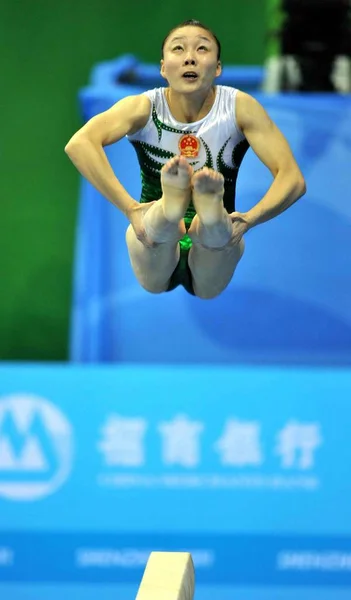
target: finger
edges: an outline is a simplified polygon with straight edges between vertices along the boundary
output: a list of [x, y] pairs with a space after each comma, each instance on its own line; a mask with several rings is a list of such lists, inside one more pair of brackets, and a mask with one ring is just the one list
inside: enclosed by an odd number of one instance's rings
[[142, 216], [144, 217], [145, 215], [157, 201], [151, 201], [142, 205]]
[[156, 245], [156, 243], [148, 238], [146, 234], [144, 232], [138, 239], [142, 242], [145, 247], [150, 248], [154, 248]]
[[144, 245], [146, 245], [147, 244], [147, 240], [146, 235], [142, 232], [137, 232], [136, 235], [137, 239]]

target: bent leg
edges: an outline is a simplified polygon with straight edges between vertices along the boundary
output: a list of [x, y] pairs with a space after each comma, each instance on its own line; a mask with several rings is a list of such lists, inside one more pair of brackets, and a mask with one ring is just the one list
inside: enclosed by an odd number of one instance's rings
[[138, 240], [133, 228], [130, 224], [126, 233], [126, 240], [130, 259], [133, 270], [136, 277], [141, 286], [146, 290], [152, 293], [160, 293], [167, 290], [171, 276], [175, 269], [178, 263], [180, 254], [179, 243], [178, 244], [179, 237], [172, 242], [160, 243], [151, 248], [145, 247], [142, 242]]
[[126, 239], [129, 255], [133, 270], [139, 282], [144, 289], [153, 293], [160, 293], [167, 290], [170, 279], [179, 261], [180, 251], [178, 242], [184, 235], [186, 231], [183, 219], [184, 214], [190, 201], [190, 182], [192, 171], [186, 160], [178, 156], [166, 163], [161, 172], [161, 181], [163, 194], [161, 199], [153, 204], [144, 216], [143, 222], [148, 239], [156, 244], [152, 247], [146, 247], [137, 238], [131, 225], [127, 228]]
[[195, 295], [203, 299], [211, 299], [217, 296], [223, 292], [231, 281], [237, 266], [244, 252], [244, 242], [242, 238], [239, 244], [231, 244], [230, 242], [220, 249], [213, 249], [205, 247], [197, 243], [193, 243], [189, 253], [188, 261], [193, 280], [193, 287]]
[[189, 253], [189, 266], [192, 273], [194, 291], [197, 296], [204, 299], [208, 299], [216, 297], [227, 287], [244, 252], [244, 241], [242, 240], [238, 243], [232, 243], [232, 222], [223, 204], [223, 179], [222, 175], [209, 169], [202, 169], [193, 178], [193, 200], [197, 213], [192, 223], [189, 234], [193, 241], [193, 245]]

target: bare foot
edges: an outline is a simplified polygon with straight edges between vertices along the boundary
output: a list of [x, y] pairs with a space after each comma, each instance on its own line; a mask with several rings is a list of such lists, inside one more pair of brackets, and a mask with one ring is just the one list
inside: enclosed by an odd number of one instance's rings
[[181, 156], [176, 156], [168, 161], [161, 170], [161, 181], [163, 194], [162, 199], [162, 203], [165, 217], [170, 222], [179, 222], [183, 217], [189, 204], [191, 196], [191, 178], [193, 174], [193, 170], [185, 158]]
[[224, 179], [222, 174], [206, 167], [195, 173], [192, 179], [193, 191], [193, 202], [197, 213], [201, 222], [206, 226], [212, 225], [222, 220], [224, 208], [223, 204], [224, 184]]

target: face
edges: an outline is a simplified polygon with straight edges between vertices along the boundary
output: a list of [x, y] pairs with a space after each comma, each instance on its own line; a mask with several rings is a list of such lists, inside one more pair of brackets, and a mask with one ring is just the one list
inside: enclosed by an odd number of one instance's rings
[[167, 40], [164, 47], [164, 57], [161, 61], [161, 74], [175, 91], [182, 93], [187, 93], [209, 89], [213, 84], [213, 80], [221, 74], [221, 65], [217, 58], [217, 54], [218, 50], [216, 42], [209, 32], [198, 27], [191, 26], [187, 26], [174, 30]]

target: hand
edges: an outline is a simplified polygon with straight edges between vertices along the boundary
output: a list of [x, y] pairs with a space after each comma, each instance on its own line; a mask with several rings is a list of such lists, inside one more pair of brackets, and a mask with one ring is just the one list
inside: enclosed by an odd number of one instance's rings
[[156, 201], [152, 201], [147, 203], [137, 203], [128, 211], [127, 216], [134, 230], [136, 236], [138, 240], [142, 242], [145, 247], [149, 248], [153, 248], [156, 244], [150, 240], [147, 236], [144, 225], [144, 215], [151, 207]]
[[249, 223], [245, 213], [234, 212], [229, 215], [232, 221], [232, 236], [231, 240], [234, 244], [238, 244], [243, 236], [249, 229]]

